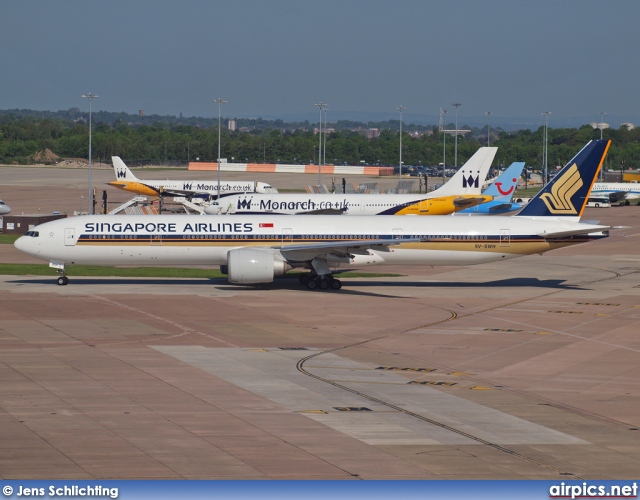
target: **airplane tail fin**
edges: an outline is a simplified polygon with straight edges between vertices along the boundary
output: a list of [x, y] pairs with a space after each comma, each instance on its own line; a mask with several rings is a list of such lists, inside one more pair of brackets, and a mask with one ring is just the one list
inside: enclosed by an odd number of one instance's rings
[[436, 191], [439, 196], [444, 196], [470, 194], [481, 194], [481, 189], [497, 151], [497, 147], [481, 147], [451, 178], [447, 183]]
[[112, 161], [117, 181], [118, 180], [129, 180], [131, 181], [138, 180], [137, 178], [129, 169], [119, 156], [112, 156]]
[[596, 179], [610, 145], [610, 140], [592, 140], [559, 172], [549, 184], [539, 191], [536, 195], [516, 216], [531, 217], [540, 217], [544, 216], [575, 220], [581, 217], [587, 202], [592, 186]]
[[525, 164], [525, 162], [513, 162], [510, 166], [491, 183], [483, 192], [484, 195], [492, 196], [494, 200], [503, 201], [510, 201], [514, 192], [517, 187], [518, 182]]

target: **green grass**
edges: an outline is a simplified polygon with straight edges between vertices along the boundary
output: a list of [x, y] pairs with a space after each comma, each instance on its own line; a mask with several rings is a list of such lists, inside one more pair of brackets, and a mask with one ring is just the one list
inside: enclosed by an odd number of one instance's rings
[[12, 244], [22, 235], [16, 234], [18, 235], [10, 234], [0, 234], [0, 244]]
[[[184, 278], [201, 278], [205, 279], [226, 278], [218, 269], [178, 268], [146, 267], [129, 268], [100, 266], [69, 266], [67, 270], [71, 276], [130, 277]], [[51, 268], [46, 264], [6, 264], [0, 263], [0, 275], [24, 275], [57, 276], [55, 269]], [[379, 273], [344, 272], [339, 274], [339, 277], [356, 278], [399, 277], [399, 274]], [[291, 272], [286, 274], [285, 278], [297, 278], [300, 272]]]
[[525, 198], [532, 197], [540, 191], [540, 187], [534, 187], [536, 188], [518, 189], [517, 192], [513, 195], [513, 199], [521, 198], [525, 197], [527, 197]]

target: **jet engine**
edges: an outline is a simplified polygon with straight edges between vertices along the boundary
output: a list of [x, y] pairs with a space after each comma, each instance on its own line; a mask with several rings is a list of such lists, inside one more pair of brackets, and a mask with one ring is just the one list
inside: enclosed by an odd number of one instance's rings
[[284, 259], [277, 250], [256, 248], [240, 248], [238, 249], [230, 250], [227, 255], [227, 262], [228, 278], [229, 282], [241, 284], [270, 283], [277, 276], [283, 275], [286, 271], [292, 268]]

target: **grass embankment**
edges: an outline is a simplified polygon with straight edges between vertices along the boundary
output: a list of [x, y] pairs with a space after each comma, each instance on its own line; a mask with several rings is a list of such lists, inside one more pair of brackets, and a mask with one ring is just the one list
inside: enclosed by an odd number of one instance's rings
[[[113, 277], [168, 278], [197, 278], [210, 279], [227, 278], [218, 269], [142, 267], [128, 268], [102, 266], [70, 266], [68, 270], [72, 276]], [[46, 264], [6, 264], [0, 263], [0, 275], [22, 275], [57, 276], [57, 272]], [[338, 275], [342, 278], [364, 278], [399, 277], [404, 275], [387, 273], [373, 273], [345, 272]], [[291, 272], [286, 274], [284, 278], [297, 278], [300, 272]]]
[[5, 234], [0, 234], [0, 244], [12, 244], [22, 235]]
[[513, 195], [513, 200], [514, 200], [518, 198], [530, 198], [534, 196], [540, 191], [540, 187], [534, 187], [532, 188], [522, 189], [518, 189]]

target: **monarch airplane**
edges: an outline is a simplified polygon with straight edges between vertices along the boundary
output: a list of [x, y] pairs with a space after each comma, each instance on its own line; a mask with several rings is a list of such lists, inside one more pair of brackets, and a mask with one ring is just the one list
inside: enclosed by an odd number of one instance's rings
[[518, 215], [501, 217], [488, 216], [462, 217], [439, 216], [425, 217], [341, 217], [317, 215], [284, 216], [267, 214], [234, 216], [159, 215], [152, 217], [137, 215], [112, 216], [102, 215], [79, 216], [48, 222], [35, 227], [15, 242], [16, 248], [30, 255], [49, 262], [60, 274], [57, 284], [66, 285], [68, 281], [65, 271], [67, 265], [216, 265], [226, 272], [231, 283], [242, 284], [268, 283], [292, 268], [305, 268], [311, 271], [300, 275], [300, 282], [310, 288], [339, 289], [343, 284], [332, 276], [331, 268], [390, 264], [413, 265], [470, 265], [510, 259], [607, 237], [609, 226], [580, 222], [589, 193], [609, 147], [610, 141], [590, 141]]
[[477, 206], [463, 209], [456, 213], [462, 215], [485, 214], [499, 214], [517, 210], [521, 208], [520, 204], [511, 201], [513, 195], [525, 164], [524, 162], [514, 162], [483, 191], [483, 195], [492, 196], [492, 200]]
[[481, 194], [481, 189], [497, 150], [497, 147], [481, 147], [443, 187], [424, 195], [408, 194], [258, 194], [232, 195], [204, 207], [205, 214], [217, 215], [223, 213], [232, 214], [311, 214], [378, 215], [444, 215], [490, 201], [493, 197]]
[[592, 193], [594, 196], [601, 195], [608, 197], [611, 202], [619, 202], [629, 205], [631, 200], [637, 200], [640, 205], [640, 184], [635, 182], [615, 183], [604, 183], [598, 182], [593, 185]]
[[[191, 180], [187, 181], [165, 180], [139, 180], [118, 156], [113, 156], [112, 160], [117, 181], [108, 182], [108, 185], [141, 195], [152, 196], [158, 196], [162, 195], [169, 196], [207, 198], [218, 197], [218, 183], [214, 181]], [[220, 196], [248, 192], [266, 193], [278, 191], [265, 182], [251, 181], [225, 181], [220, 183]]]

